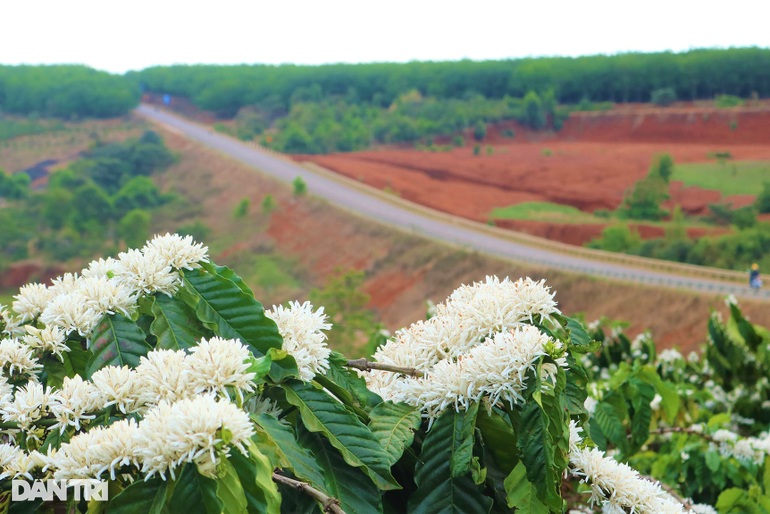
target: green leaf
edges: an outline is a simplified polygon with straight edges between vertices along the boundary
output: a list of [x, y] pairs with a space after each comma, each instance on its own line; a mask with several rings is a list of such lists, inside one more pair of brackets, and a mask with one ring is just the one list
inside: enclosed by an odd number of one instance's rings
[[352, 413], [326, 393], [308, 384], [297, 381], [290, 381], [284, 387], [287, 401], [299, 409], [302, 421], [306, 428], [312, 432], [321, 432], [333, 446], [338, 449], [347, 463], [352, 466], [361, 468], [364, 473], [370, 477], [377, 487], [384, 490], [399, 489], [399, 485], [390, 473], [389, 456], [369, 429]]
[[420, 427], [421, 417], [419, 409], [402, 403], [382, 402], [375, 407], [369, 414], [370, 419], [369, 428], [389, 456], [389, 466], [395, 464], [401, 457], [406, 447], [410, 446], [414, 438], [414, 432]]
[[729, 509], [744, 504], [747, 499], [748, 501], [748, 496], [745, 490], [735, 488], [731, 488], [724, 491], [719, 495], [715, 508], [720, 512], [729, 512]]
[[564, 318], [569, 335], [570, 345], [570, 349], [579, 353], [595, 352], [600, 347], [600, 343], [593, 340], [589, 334], [584, 329], [582, 324], [578, 321], [565, 315]]
[[184, 272], [185, 287], [198, 298], [195, 308], [198, 319], [220, 337], [240, 340], [250, 348], [252, 352], [259, 356], [265, 355], [272, 348], [281, 348], [282, 340], [274, 321], [265, 316], [263, 306], [250, 295], [246, 293], [234, 282], [220, 275], [210, 273], [202, 268]]
[[382, 495], [370, 478], [365, 475], [360, 468], [349, 466], [339, 452], [333, 448], [329, 442], [318, 434], [310, 432], [299, 424], [298, 429], [299, 441], [302, 445], [310, 450], [320, 464], [325, 478], [325, 493], [330, 496], [339, 500], [341, 508], [348, 514], [360, 513], [365, 514], [382, 513]]
[[609, 442], [619, 448], [622, 452], [627, 453], [628, 444], [626, 431], [621, 417], [614, 406], [607, 402], [607, 397], [597, 404], [593, 414], [590, 420], [590, 427], [589, 431], [591, 438], [601, 450], [606, 450]]
[[42, 358], [43, 368], [46, 374], [46, 381], [45, 385], [49, 387], [60, 389], [63, 383], [63, 379], [67, 374], [65, 364], [52, 355], [49, 355]]
[[158, 476], [146, 481], [138, 480], [127, 487], [117, 495], [109, 500], [109, 505], [107, 511], [111, 514], [134, 514], [138, 512], [153, 514], [161, 514], [169, 499], [169, 482], [161, 480]]
[[565, 393], [570, 415], [574, 415], [579, 416], [587, 413], [584, 406], [587, 395], [588, 378], [583, 368], [572, 356], [568, 356], [567, 360], [569, 368], [567, 375], [567, 379]]
[[632, 378], [629, 382], [630, 389], [629, 394], [633, 408], [633, 413], [631, 417], [631, 443], [629, 449], [629, 453], [636, 453], [646, 442], [649, 437], [650, 431], [650, 425], [652, 418], [652, 412], [651, 403], [655, 395], [655, 389], [649, 384], [636, 378]]
[[537, 489], [527, 478], [527, 470], [523, 462], [519, 462], [512, 471], [506, 478], [504, 482], [506, 494], [507, 493], [506, 499], [508, 507], [516, 507], [516, 514], [548, 514], [549, 511], [547, 506], [541, 502], [537, 496]]
[[660, 395], [662, 399], [661, 403], [667, 418], [670, 423], [674, 422], [681, 404], [680, 396], [674, 386], [662, 380], [655, 370], [652, 366], [644, 366], [639, 372], [639, 376], [652, 384], [656, 392]]
[[222, 514], [246, 514], [247, 510], [247, 501], [244, 489], [242, 485], [238, 474], [230, 461], [226, 459], [222, 459], [217, 466], [216, 490], [216, 494], [223, 504]]
[[480, 432], [485, 450], [490, 453], [498, 467], [505, 475], [509, 474], [519, 461], [517, 447], [517, 440], [516, 435], [512, 426], [507, 420], [503, 418], [499, 412], [493, 410], [490, 415], [483, 409], [479, 411], [476, 423], [476, 427]]
[[[536, 486], [539, 499], [553, 510], [558, 511], [561, 507], [561, 499], [558, 489], [561, 482], [561, 463], [566, 467], [565, 457], [561, 454], [560, 440], [555, 439], [558, 430], [563, 431], [565, 423], [560, 420], [551, 420], [546, 409], [553, 411], [554, 407], [553, 402], [555, 398], [548, 395], [542, 395], [543, 407], [535, 401], [528, 402], [520, 412], [521, 423], [519, 432], [518, 447], [520, 451], [520, 457], [526, 469], [529, 482]], [[560, 438], [564, 435], [558, 434]]]
[[274, 514], [280, 514], [281, 499], [276, 485], [272, 478], [273, 469], [267, 457], [261, 453], [254, 443], [250, 442], [247, 446], [249, 455], [245, 456], [237, 450], [232, 451], [229, 460], [237, 474], [244, 491], [247, 502], [248, 511], [257, 513]]
[[299, 444], [292, 426], [286, 424], [267, 414], [251, 415], [256, 424], [256, 432], [255, 441], [259, 449], [265, 454], [269, 452], [275, 453], [275, 459], [281, 467], [290, 469], [295, 476], [327, 494], [324, 475], [318, 463], [310, 452]]
[[157, 339], [156, 348], [173, 350], [186, 349], [197, 345], [202, 338], [210, 338], [213, 333], [205, 328], [197, 318], [193, 309], [178, 299], [170, 298], [160, 293], [152, 304], [151, 311], [154, 318], [149, 330]]
[[86, 377], [90, 378], [93, 373], [104, 367], [112, 365], [117, 366], [127, 366], [134, 368], [139, 365], [141, 357], [146, 355], [152, 348], [145, 342], [145, 334], [133, 321], [120, 314], [106, 315], [93, 331], [90, 337], [90, 349], [93, 355], [86, 369]]
[[458, 413], [450, 409], [437, 419], [425, 437], [414, 476], [417, 489], [408, 501], [408, 512], [413, 514], [486, 513], [491, 509], [493, 500], [483, 494], [482, 489], [475, 484], [470, 474], [473, 440], [473, 432], [478, 404], [474, 403], [475, 407], [474, 412]]
[[84, 376], [88, 365], [93, 356], [92, 352], [88, 350], [84, 350], [80, 341], [74, 340], [68, 340], [65, 344], [70, 350], [63, 353], [63, 358], [67, 376], [71, 378], [77, 375]]
[[229, 280], [236, 284], [242, 292], [252, 297], [254, 297], [252, 290], [243, 282], [242, 278], [231, 269], [226, 266], [216, 265], [210, 262], [201, 263], [201, 268], [212, 274], [216, 274]]
[[[189, 514], [193, 513], [220, 514], [224, 511], [225, 506], [217, 494], [217, 483], [214, 479], [201, 475], [194, 464], [186, 464], [177, 478], [175, 487], [168, 507], [170, 514]], [[138, 509], [134, 512], [143, 512]]]
[[271, 368], [269, 372], [269, 377], [277, 384], [281, 383], [287, 380], [295, 378], [299, 378], [299, 373], [295, 359], [287, 351], [280, 349], [270, 348], [267, 353], [271, 360]]

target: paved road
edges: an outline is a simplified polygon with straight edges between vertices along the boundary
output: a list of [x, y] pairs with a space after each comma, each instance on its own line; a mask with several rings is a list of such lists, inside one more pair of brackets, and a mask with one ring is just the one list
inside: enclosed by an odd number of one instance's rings
[[285, 183], [289, 183], [299, 176], [307, 183], [310, 193], [325, 199], [336, 206], [380, 222], [427, 237], [503, 258], [601, 277], [662, 287], [685, 289], [759, 299], [770, 300], [770, 290], [755, 292], [739, 284], [674, 274], [615, 263], [603, 262], [528, 245], [489, 233], [481, 227], [477, 230], [468, 222], [456, 223], [440, 214], [426, 215], [426, 209], [407, 209], [379, 197], [368, 194], [355, 185], [347, 185], [347, 180], [322, 174], [225, 135], [213, 132], [208, 128], [189, 121], [152, 106], [143, 104], [135, 111], [140, 115], [197, 142], [219, 151]]

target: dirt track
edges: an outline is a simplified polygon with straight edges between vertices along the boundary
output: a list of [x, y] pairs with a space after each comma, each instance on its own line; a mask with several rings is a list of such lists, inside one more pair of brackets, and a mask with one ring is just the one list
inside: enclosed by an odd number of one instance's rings
[[489, 254], [524, 262], [533, 262], [539, 265], [621, 280], [671, 287], [770, 299], [770, 291], [763, 291], [756, 297], [743, 285], [678, 275], [603, 261], [597, 261], [522, 244], [511, 240], [500, 234], [492, 234], [482, 226], [474, 227], [464, 222], [438, 215], [432, 216], [416, 209], [408, 210], [385, 199], [364, 193], [355, 185], [345, 185], [338, 179], [313, 172], [296, 164], [225, 136], [147, 105], [138, 108], [138, 113], [177, 132], [237, 159], [285, 182], [290, 182], [299, 175], [305, 180], [311, 193], [324, 198], [334, 205], [404, 230], [465, 247], [471, 247]]

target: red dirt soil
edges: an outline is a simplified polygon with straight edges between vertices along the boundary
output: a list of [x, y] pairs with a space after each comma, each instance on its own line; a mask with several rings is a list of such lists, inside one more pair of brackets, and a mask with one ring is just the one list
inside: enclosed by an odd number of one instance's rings
[[[585, 212], [617, 208], [629, 188], [646, 174], [655, 155], [667, 151], [677, 163], [705, 162], [712, 152], [730, 152], [734, 160], [770, 160], [770, 108], [735, 109], [689, 108], [656, 109], [624, 107], [615, 112], [573, 114], [558, 133], [536, 133], [510, 122], [491, 128], [478, 157], [467, 147], [440, 152], [388, 148], [350, 153], [293, 156], [297, 161], [310, 161], [349, 177], [423, 205], [485, 223], [494, 208], [530, 201], [545, 201], [573, 206]], [[706, 214], [710, 203], [725, 201], [739, 207], [752, 203], [753, 197], [744, 195], [723, 198], [719, 192], [684, 186], [681, 182], [673, 182], [668, 206], [679, 205], [688, 214]], [[573, 244], [583, 244], [601, 232], [603, 225], [573, 225], [508, 221], [500, 225]], [[663, 234], [659, 227], [641, 227], [640, 232], [646, 237], [657, 237]], [[501, 135], [507, 128], [516, 131], [514, 140]]]

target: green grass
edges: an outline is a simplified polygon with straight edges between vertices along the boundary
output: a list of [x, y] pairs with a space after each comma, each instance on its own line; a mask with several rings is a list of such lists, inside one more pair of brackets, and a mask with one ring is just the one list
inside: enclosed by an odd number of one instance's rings
[[568, 223], [606, 223], [607, 220], [581, 211], [575, 207], [547, 202], [526, 202], [505, 207], [495, 208], [490, 215], [490, 219], [513, 219]]
[[720, 191], [724, 195], [746, 194], [751, 195], [759, 194], [762, 190], [764, 182], [770, 181], [770, 161], [746, 161], [730, 162], [716, 162], [681, 164], [676, 165], [671, 179], [681, 181], [688, 186], [697, 186], [707, 189]]

